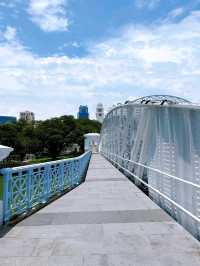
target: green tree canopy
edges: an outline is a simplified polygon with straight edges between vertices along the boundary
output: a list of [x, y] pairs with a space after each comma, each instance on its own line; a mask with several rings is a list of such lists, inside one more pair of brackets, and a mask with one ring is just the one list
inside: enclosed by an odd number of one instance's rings
[[9, 146], [14, 148], [14, 154], [19, 156], [23, 161], [25, 154], [46, 155], [50, 156], [51, 158], [55, 158], [65, 149], [71, 146], [76, 143], [80, 146], [83, 152], [84, 134], [92, 132], [95, 133], [99, 133], [101, 128], [101, 124], [95, 120], [83, 119], [76, 119], [72, 116], [62, 116], [59, 118], [54, 118], [43, 121], [37, 121], [33, 123], [28, 123], [21, 121], [16, 122], [18, 123], [12, 124], [0, 125], [0, 144]]

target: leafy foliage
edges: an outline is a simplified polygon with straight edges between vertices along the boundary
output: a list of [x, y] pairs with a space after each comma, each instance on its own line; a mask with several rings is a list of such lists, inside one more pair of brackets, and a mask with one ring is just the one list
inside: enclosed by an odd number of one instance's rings
[[20, 121], [15, 124], [0, 125], [0, 143], [3, 145], [9, 146], [14, 148], [14, 155], [17, 155], [22, 161], [26, 154], [34, 154], [37, 156], [49, 156], [52, 158], [58, 157], [61, 152], [65, 149], [71, 146], [75, 143], [80, 145], [82, 152], [83, 150], [84, 138], [84, 134], [91, 132], [95, 133], [99, 133], [101, 128], [101, 124], [95, 120], [81, 119], [76, 119], [72, 116], [63, 116], [59, 118], [54, 118], [43, 121], [37, 121], [33, 123], [28, 123]]

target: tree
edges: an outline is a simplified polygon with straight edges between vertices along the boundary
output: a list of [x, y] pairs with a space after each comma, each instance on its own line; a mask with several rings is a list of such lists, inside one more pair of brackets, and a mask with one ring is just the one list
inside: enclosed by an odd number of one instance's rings
[[5, 125], [1, 125], [0, 128], [0, 142], [3, 146], [4, 145], [12, 147], [15, 147], [18, 133], [16, 126], [17, 125], [11, 124], [7, 124]]
[[37, 121], [33, 123], [28, 123], [24, 121], [19, 121], [14, 124], [0, 125], [0, 143], [4, 145], [10, 146], [14, 148], [14, 155], [18, 155], [22, 161], [26, 154], [33, 154], [37, 155], [42, 156], [42, 155], [49, 156], [54, 159], [59, 156], [62, 151], [76, 143], [81, 146], [81, 150], [83, 151], [84, 145], [84, 134], [91, 132], [95, 133], [99, 133], [101, 128], [101, 124], [95, 120], [81, 119], [76, 119], [72, 116], [62, 116], [59, 118], [54, 118], [43, 121]]
[[57, 134], [49, 136], [47, 142], [47, 146], [48, 152], [51, 157], [51, 158], [56, 159], [60, 154], [64, 146], [63, 138], [60, 134]]

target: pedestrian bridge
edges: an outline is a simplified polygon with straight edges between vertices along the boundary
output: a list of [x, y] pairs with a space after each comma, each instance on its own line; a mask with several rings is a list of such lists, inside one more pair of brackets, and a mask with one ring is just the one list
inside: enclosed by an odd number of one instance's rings
[[109, 162], [99, 154], [93, 154], [89, 166], [85, 182], [78, 186], [73, 190], [48, 205], [39, 211], [20, 222], [16, 225], [4, 228], [1, 234], [0, 245], [0, 266], [8, 265], [11, 266], [18, 265], [22, 266], [35, 265], [91, 266], [165, 266], [172, 265], [199, 266], [200, 254], [200, 243], [181, 226], [131, 182], [128, 178], [119, 171]]
[[[0, 265], [65, 265], [138, 266], [161, 266], [200, 265], [200, 208], [200, 106], [192, 104], [180, 98], [169, 96], [152, 96], [139, 99], [135, 101], [117, 105], [106, 116], [102, 126], [99, 149], [101, 153], [91, 155], [91, 150], [76, 158], [51, 162], [23, 167], [10, 168], [1, 170], [4, 179], [3, 216], [3, 222], [8, 225], [1, 230], [0, 249]], [[19, 223], [19, 218], [26, 218]], [[9, 225], [17, 222], [15, 226]]]

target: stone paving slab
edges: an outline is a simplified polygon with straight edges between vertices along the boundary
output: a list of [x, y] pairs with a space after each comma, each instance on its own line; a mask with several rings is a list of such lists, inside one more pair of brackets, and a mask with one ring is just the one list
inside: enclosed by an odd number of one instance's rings
[[87, 175], [86, 182], [69, 193], [65, 195], [15, 226], [0, 239], [0, 266], [49, 266], [130, 266], [200, 266], [200, 243], [195, 239], [162, 210], [122, 174], [100, 155], [95, 154], [92, 158]]

